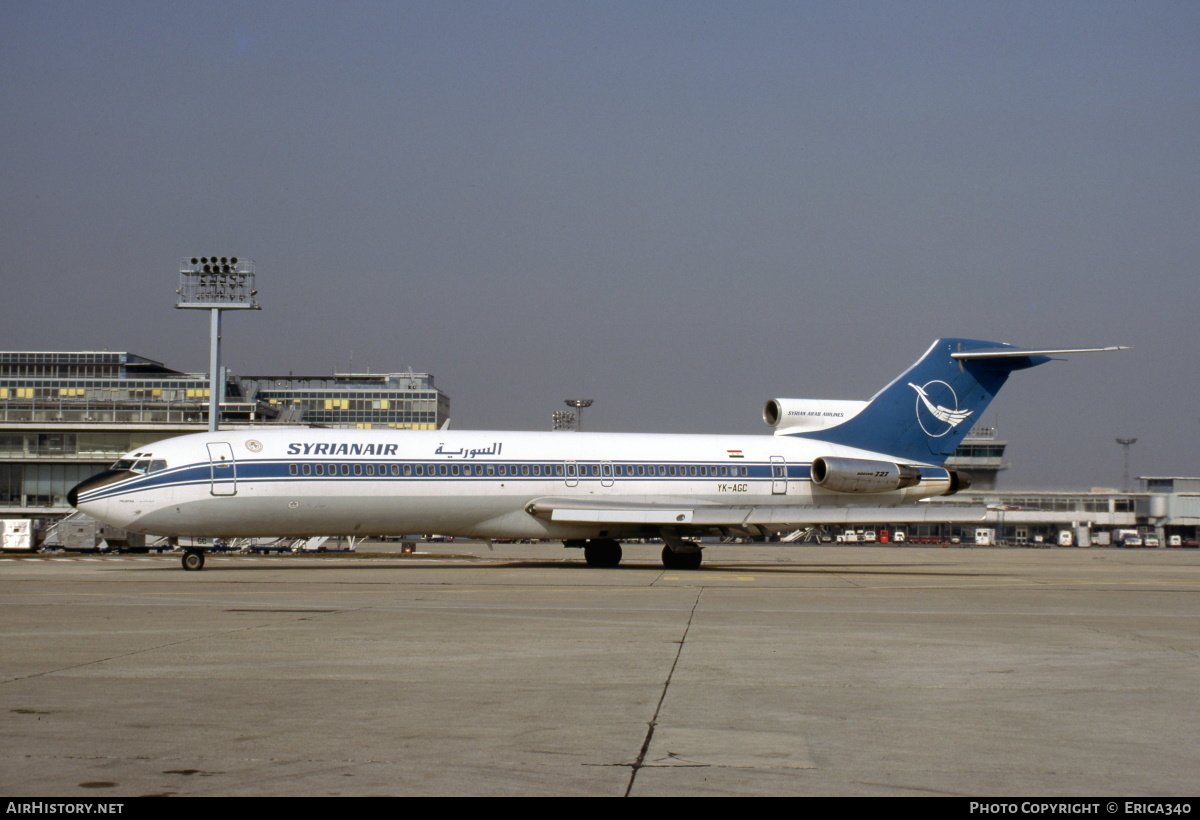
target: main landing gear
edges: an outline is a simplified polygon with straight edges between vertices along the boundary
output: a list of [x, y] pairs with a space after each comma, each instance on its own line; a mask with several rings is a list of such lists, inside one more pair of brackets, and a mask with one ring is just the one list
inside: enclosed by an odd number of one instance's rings
[[692, 542], [681, 542], [679, 548], [674, 548], [669, 544], [664, 546], [662, 552], [662, 564], [665, 569], [698, 569], [702, 562], [702, 554], [699, 546]]
[[585, 561], [589, 566], [607, 568], [612, 568], [618, 566], [622, 557], [622, 549], [619, 542], [614, 539], [591, 539], [584, 544]]
[[[567, 547], [583, 547], [586, 564], [593, 567], [614, 568], [620, 564], [622, 557], [622, 547], [616, 539], [604, 539], [574, 540], [565, 542]], [[698, 569], [702, 562], [702, 553], [699, 545], [695, 542], [671, 538], [663, 548], [661, 556], [663, 568], [677, 570]]]

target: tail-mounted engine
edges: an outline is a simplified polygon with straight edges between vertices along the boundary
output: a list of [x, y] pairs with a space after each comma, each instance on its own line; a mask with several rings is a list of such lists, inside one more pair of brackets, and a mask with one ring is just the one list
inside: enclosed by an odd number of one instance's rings
[[916, 485], [921, 482], [921, 473], [916, 467], [889, 462], [858, 459], [821, 457], [813, 460], [811, 471], [812, 481], [818, 486], [833, 491], [851, 493], [876, 493], [893, 491]]
[[971, 482], [966, 473], [938, 468], [922, 468], [885, 461], [831, 457], [818, 457], [812, 462], [811, 477], [814, 484], [828, 490], [847, 493], [882, 493], [913, 487], [919, 484], [932, 491], [927, 495], [949, 495], [968, 488]]
[[864, 401], [792, 399], [779, 398], [770, 400], [764, 406], [763, 419], [768, 425], [774, 428], [776, 434], [793, 433], [825, 429], [842, 423], [856, 415], [868, 404]]
[[948, 470], [950, 482], [950, 487], [943, 495], [950, 495], [968, 489], [971, 485], [972, 481], [968, 473], [952, 470]]

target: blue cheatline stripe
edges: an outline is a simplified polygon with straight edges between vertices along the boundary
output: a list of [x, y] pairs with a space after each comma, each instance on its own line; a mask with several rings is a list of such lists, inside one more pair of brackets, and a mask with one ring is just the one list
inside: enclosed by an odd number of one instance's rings
[[[770, 462], [752, 462], [733, 465], [710, 462], [570, 462], [578, 467], [575, 474], [515, 474], [513, 467], [563, 467], [565, 463], [542, 460], [534, 462], [482, 462], [452, 465], [445, 462], [411, 461], [364, 462], [346, 461], [239, 460], [234, 463], [235, 477], [217, 479], [218, 486], [238, 482], [298, 483], [351, 480], [356, 482], [387, 481], [414, 482], [440, 480], [468, 481], [577, 482], [693, 482], [703, 480], [734, 481], [741, 480], [770, 481], [775, 479]], [[81, 504], [147, 490], [212, 484], [211, 462], [200, 462], [142, 475], [99, 488], [80, 497]], [[331, 465], [339, 468], [336, 475], [291, 475], [291, 466], [318, 465], [328, 469]], [[787, 464], [788, 480], [810, 480], [811, 464]], [[712, 471], [720, 466], [739, 471], [744, 468], [747, 475], [713, 475]], [[654, 475], [629, 475], [626, 469], [640, 467], [656, 469]], [[376, 468], [377, 475], [354, 474], [353, 467], [369, 465]], [[626, 470], [622, 475], [601, 470], [601, 463]], [[690, 475], [691, 467], [708, 467], [710, 475]], [[486, 468], [506, 467], [506, 475], [487, 474]], [[412, 468], [421, 466], [426, 474], [402, 473], [405, 466]], [[473, 469], [471, 475], [461, 474], [465, 466], [483, 467], [483, 475]], [[459, 474], [440, 474], [443, 467], [459, 467]], [[394, 464], [401, 468], [401, 475], [392, 475], [390, 468]], [[352, 472], [343, 476], [340, 467], [347, 464]], [[664, 468], [668, 474], [658, 475], [658, 467]], [[677, 475], [669, 475], [670, 468], [675, 468]], [[681, 476], [681, 468], [690, 471]]]

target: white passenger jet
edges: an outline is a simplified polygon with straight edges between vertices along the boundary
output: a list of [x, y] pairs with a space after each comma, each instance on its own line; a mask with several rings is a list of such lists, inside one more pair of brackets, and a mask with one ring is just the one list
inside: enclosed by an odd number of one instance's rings
[[[297, 428], [225, 430], [167, 439], [123, 456], [109, 469], [80, 483], [68, 494], [72, 505], [103, 522], [132, 531], [170, 537], [213, 537], [442, 534], [483, 539], [547, 539], [582, 548], [588, 565], [611, 567], [621, 562], [620, 539], [662, 538], [664, 567], [686, 569], [700, 566], [700, 536], [765, 537], [806, 526], [839, 523], [944, 521], [946, 512], [931, 514], [928, 505], [895, 506], [957, 492], [970, 484], [967, 475], [942, 467], [1012, 372], [1042, 364], [1055, 354], [1124, 349], [1026, 350], [1002, 343], [941, 338], [912, 366], [868, 401], [773, 399], [762, 414], [775, 435], [749, 436], [535, 432], [359, 430]], [[201, 569], [205, 553], [192, 547], [182, 557], [185, 569]]]

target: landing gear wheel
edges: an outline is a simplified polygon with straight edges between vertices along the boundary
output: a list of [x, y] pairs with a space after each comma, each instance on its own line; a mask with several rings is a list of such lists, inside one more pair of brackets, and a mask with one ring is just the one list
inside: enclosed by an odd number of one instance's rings
[[587, 565], [595, 567], [611, 568], [618, 566], [622, 557], [622, 550], [619, 542], [612, 539], [598, 539], [589, 541], [584, 547], [585, 558]]
[[697, 569], [701, 566], [702, 554], [698, 548], [692, 551], [673, 551], [670, 546], [664, 546], [662, 553], [662, 563], [665, 569]]
[[205, 556], [203, 551], [199, 550], [186, 550], [182, 558], [182, 566], [185, 571], [198, 571], [204, 568]]

